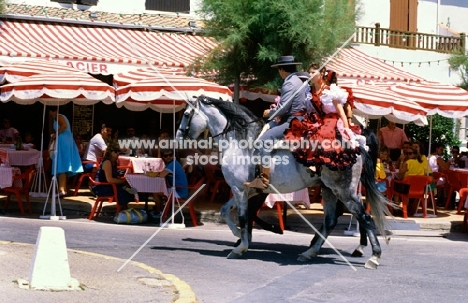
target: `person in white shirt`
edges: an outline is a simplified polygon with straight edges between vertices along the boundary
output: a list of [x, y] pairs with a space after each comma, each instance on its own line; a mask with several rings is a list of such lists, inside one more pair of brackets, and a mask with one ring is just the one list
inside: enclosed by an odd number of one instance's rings
[[[107, 141], [109, 140], [112, 133], [112, 128], [103, 124], [101, 128], [101, 132], [92, 137], [87, 146], [86, 150], [82, 159], [84, 161], [93, 161], [98, 162], [103, 156], [107, 147]], [[83, 166], [85, 172], [91, 172], [94, 167], [94, 163], [88, 163]]]
[[11, 120], [8, 118], [4, 118], [3, 121], [3, 127], [0, 131], [0, 142], [7, 143], [13, 143], [17, 140], [16, 139], [20, 137], [19, 131], [11, 126]]

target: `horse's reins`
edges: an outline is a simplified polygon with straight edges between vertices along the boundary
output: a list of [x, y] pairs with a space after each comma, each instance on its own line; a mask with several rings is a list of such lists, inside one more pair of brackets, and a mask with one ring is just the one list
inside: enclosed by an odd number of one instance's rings
[[[191, 121], [193, 117], [195, 110], [193, 107], [188, 118], [187, 124], [184, 131], [184, 137], [188, 137], [188, 132], [190, 127]], [[231, 124], [228, 119], [227, 122], [223, 130], [223, 131], [218, 134], [214, 135], [212, 135], [212, 138], [215, 138], [224, 134], [231, 130]], [[247, 123], [247, 125], [258, 122], [259, 121], [264, 118], [258, 118]], [[198, 108], [198, 102], [202, 101], [199, 99], [201, 98], [197, 98], [195, 108]]]

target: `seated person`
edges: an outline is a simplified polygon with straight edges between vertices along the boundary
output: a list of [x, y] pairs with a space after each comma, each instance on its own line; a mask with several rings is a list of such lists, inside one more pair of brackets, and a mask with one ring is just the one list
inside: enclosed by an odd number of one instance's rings
[[5, 143], [12, 143], [16, 142], [16, 139], [20, 137], [18, 130], [12, 127], [11, 126], [11, 120], [8, 118], [4, 118], [3, 121], [3, 127], [0, 131], [0, 142]]
[[451, 157], [450, 157], [448, 162], [450, 166], [454, 166], [455, 167], [460, 166], [458, 167], [464, 168], [465, 166], [465, 161], [460, 159], [463, 157], [462, 156], [462, 154], [460, 154], [460, 148], [457, 146], [453, 146], [451, 150]]
[[24, 135], [23, 145], [25, 148], [29, 148], [34, 149], [36, 148], [36, 146], [34, 142], [35, 140], [31, 133], [32, 132], [25, 132]]
[[450, 163], [446, 162], [442, 157], [442, 156], [444, 152], [444, 145], [441, 143], [436, 143], [432, 145], [431, 150], [431, 154], [428, 161], [431, 168], [433, 172], [444, 172], [444, 171], [449, 169], [450, 167]]
[[[169, 188], [172, 188], [174, 179], [175, 179], [175, 198], [187, 199], [189, 193], [188, 186], [188, 181], [185, 172], [179, 162], [175, 159], [174, 154], [172, 150], [161, 150], [162, 158], [165, 164], [165, 170], [159, 173], [159, 177], [163, 177], [166, 178], [166, 181]], [[160, 212], [162, 207], [162, 195], [157, 193], [153, 195], [155, 203], [154, 210], [156, 214]]]
[[[83, 161], [92, 161], [99, 162], [99, 159], [103, 157], [107, 147], [107, 142], [110, 138], [111, 133], [112, 135], [112, 128], [102, 123], [101, 132], [92, 137], [86, 149], [82, 158]], [[94, 164], [88, 163], [83, 166], [84, 172], [92, 172], [94, 168]]]
[[83, 157], [86, 150], [85, 149], [85, 144], [83, 142], [81, 135], [77, 134], [74, 135], [74, 140], [76, 144], [77, 148], [81, 158]]
[[387, 190], [386, 183], [386, 178], [385, 165], [387, 160], [388, 154], [388, 150], [385, 146], [380, 150], [379, 154], [379, 158], [377, 158], [377, 163], [375, 171], [375, 178], [377, 187], [380, 192], [384, 192]]
[[[404, 163], [407, 159], [408, 161], [408, 156], [405, 155], [405, 151], [406, 151], [412, 146], [411, 142], [407, 141], [406, 140], [403, 144], [403, 148], [402, 148], [400, 157], [399, 157], [394, 165], [395, 165], [395, 168], [399, 168], [403, 162]], [[389, 157], [390, 155], [390, 149], [389, 151]]]
[[[106, 150], [102, 161], [95, 177], [95, 181], [102, 182], [113, 183], [117, 185], [117, 189], [118, 201], [119, 205], [124, 209], [126, 208], [128, 203], [134, 201], [135, 190], [130, 187], [125, 179], [118, 176], [117, 167], [118, 158], [120, 151], [119, 145], [116, 142], [109, 145]], [[93, 192], [98, 196], [108, 196], [113, 195], [113, 190], [112, 186], [108, 185], [95, 185], [93, 188]]]
[[406, 176], [415, 175], [428, 175], [428, 167], [421, 158], [421, 156], [416, 148], [410, 148], [405, 151], [405, 155], [408, 156], [408, 160], [401, 164], [398, 174], [399, 174], [400, 179], [404, 179]]

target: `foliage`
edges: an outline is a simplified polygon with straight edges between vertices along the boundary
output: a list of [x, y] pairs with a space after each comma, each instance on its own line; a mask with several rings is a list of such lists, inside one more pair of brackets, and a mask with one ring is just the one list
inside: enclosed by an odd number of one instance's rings
[[[461, 142], [459, 141], [455, 131], [456, 126], [453, 119], [440, 116], [441, 115], [434, 115], [427, 118], [432, 120], [432, 125], [431, 144], [437, 143], [441, 143], [447, 146], [452, 146], [456, 145], [459, 146]], [[429, 132], [430, 130], [429, 125], [421, 127], [414, 124], [415, 123], [410, 123], [405, 126], [405, 130], [410, 140], [415, 141], [421, 141], [427, 148], [429, 141]]]
[[319, 62], [325, 57], [331, 54], [354, 33], [355, 19], [355, 1], [331, 0], [297, 0], [293, 1], [279, 0], [203, 0], [199, 13], [205, 23], [205, 31], [207, 35], [213, 37], [220, 43], [218, 48], [214, 49], [206, 58], [201, 58], [191, 67], [194, 69], [215, 70], [219, 71], [218, 82], [225, 84], [230, 84], [241, 78], [245, 80], [255, 78], [261, 87], [268, 87], [276, 91], [279, 81], [277, 71], [270, 67], [280, 55], [294, 55], [297, 61], [303, 62], [302, 68], [306, 69], [311, 62]]
[[459, 86], [465, 89], [468, 89], [468, 56], [464, 54], [458, 53], [451, 55], [451, 56], [448, 61], [451, 69], [459, 70], [462, 78], [462, 82]]

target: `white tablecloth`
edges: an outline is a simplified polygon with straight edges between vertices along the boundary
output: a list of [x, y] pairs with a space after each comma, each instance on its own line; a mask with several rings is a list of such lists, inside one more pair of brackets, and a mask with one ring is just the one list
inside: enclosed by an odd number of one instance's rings
[[285, 193], [281, 195], [275, 194], [269, 194], [265, 200], [265, 204], [271, 208], [274, 206], [275, 202], [279, 201], [283, 201], [287, 200], [293, 204], [303, 204], [308, 210], [310, 206], [310, 200], [309, 195], [308, 188], [304, 188], [304, 189], [291, 193]]
[[12, 174], [13, 168], [11, 167], [0, 167], [0, 188], [11, 187], [13, 182], [13, 172]]
[[7, 148], [0, 148], [0, 158], [3, 163], [9, 163], [10, 166], [23, 166], [36, 165], [40, 157], [40, 151], [36, 149], [22, 150], [18, 150]]
[[168, 197], [168, 191], [166, 185], [165, 178], [155, 177], [149, 177], [144, 174], [126, 174], [125, 178], [131, 186], [141, 193], [162, 193]]
[[165, 167], [165, 165], [162, 159], [160, 158], [139, 158], [133, 157], [119, 156], [119, 161], [120, 159], [119, 165], [120, 165], [126, 162], [126, 163], [130, 162], [133, 168], [133, 173], [139, 174], [143, 173], [148, 170], [159, 172], [163, 171]]

